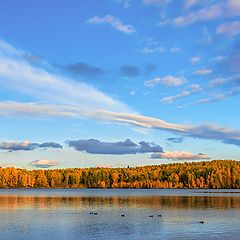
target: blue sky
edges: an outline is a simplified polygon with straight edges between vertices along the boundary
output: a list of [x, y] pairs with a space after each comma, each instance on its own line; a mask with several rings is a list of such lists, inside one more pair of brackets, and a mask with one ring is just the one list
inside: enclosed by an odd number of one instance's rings
[[11, 0], [0, 3], [0, 123], [1, 127], [0, 144], [0, 165], [32, 168], [39, 167], [75, 167], [108, 166], [118, 167], [167, 163], [171, 162], [216, 159], [239, 159], [240, 147], [239, 107], [240, 84], [240, 0], [234, 0], [128, 0], [50, 1]]

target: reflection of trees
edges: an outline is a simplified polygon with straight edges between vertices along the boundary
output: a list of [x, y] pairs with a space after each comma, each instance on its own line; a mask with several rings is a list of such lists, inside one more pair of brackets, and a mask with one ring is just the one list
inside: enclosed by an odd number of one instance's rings
[[206, 196], [162, 196], [142, 197], [138, 196], [124, 197], [66, 197], [36, 196], [0, 196], [0, 208], [9, 209], [31, 208], [42, 209], [49, 209], [68, 208], [79, 209], [84, 208], [86, 209], [94, 207], [109, 208], [107, 207], [118, 208], [122, 208], [126, 207], [135, 208], [150, 208], [148, 209], [164, 208], [179, 209], [183, 208], [192, 209], [190, 208], [199, 209], [213, 208], [224, 209], [240, 209], [240, 198], [228, 196], [224, 197]]

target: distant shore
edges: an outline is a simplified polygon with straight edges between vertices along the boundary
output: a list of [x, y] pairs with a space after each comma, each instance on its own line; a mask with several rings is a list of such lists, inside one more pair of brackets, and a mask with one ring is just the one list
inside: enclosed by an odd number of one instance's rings
[[119, 168], [77, 168], [34, 170], [29, 170], [18, 168], [9, 167], [5, 168], [0, 168], [0, 188], [131, 188], [135, 189], [164, 188], [169, 188], [184, 189], [188, 188], [193, 189], [240, 189], [240, 162], [232, 160], [213, 160], [215, 161], [194, 162], [176, 163], [157, 165], [135, 167]]

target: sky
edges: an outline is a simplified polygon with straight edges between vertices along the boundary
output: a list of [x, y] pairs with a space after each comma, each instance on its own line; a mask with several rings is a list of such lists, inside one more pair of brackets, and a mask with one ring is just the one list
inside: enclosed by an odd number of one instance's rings
[[0, 1], [0, 167], [12, 166], [31, 169], [40, 168], [97, 167], [122, 167], [190, 161], [206, 161], [216, 159], [239, 159], [240, 151], [239, 101], [240, 97], [240, 0], [90, 0], [86, 1], [48, 0], [37, 1], [27, 0]]

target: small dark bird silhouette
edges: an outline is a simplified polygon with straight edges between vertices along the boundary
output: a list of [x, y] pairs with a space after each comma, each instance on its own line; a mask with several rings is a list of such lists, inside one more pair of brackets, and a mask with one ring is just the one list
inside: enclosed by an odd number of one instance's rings
[[160, 215], [159, 213], [158, 217], [162, 217], [161, 213]]
[[97, 212], [95, 212], [92, 214], [97, 215]]
[[204, 221], [201, 221], [198, 223], [203, 224], [204, 224]]
[[89, 214], [93, 214], [93, 212], [89, 212]]
[[149, 215], [149, 217], [153, 218], [153, 215]]
[[121, 217], [125, 217], [125, 215], [123, 214], [121, 214]]

